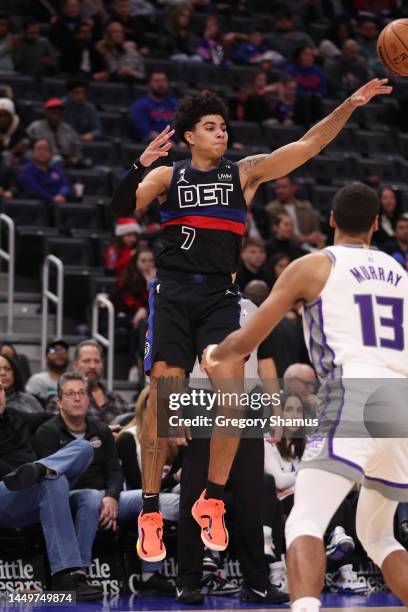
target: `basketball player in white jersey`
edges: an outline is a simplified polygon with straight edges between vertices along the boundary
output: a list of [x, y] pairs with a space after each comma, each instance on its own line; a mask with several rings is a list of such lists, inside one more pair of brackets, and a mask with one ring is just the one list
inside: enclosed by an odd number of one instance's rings
[[[208, 370], [220, 363], [235, 361], [250, 353], [266, 336], [298, 299], [304, 301], [304, 324], [310, 355], [325, 393], [337, 389], [329, 410], [338, 401], [335, 417], [325, 437], [311, 439], [308, 443], [295, 488], [295, 503], [286, 525], [289, 586], [293, 612], [318, 612], [325, 571], [323, 536], [331, 517], [341, 502], [356, 483], [361, 483], [356, 522], [357, 534], [368, 555], [381, 568], [387, 585], [408, 606], [408, 553], [393, 537], [393, 520], [398, 501], [408, 501], [408, 441], [406, 437], [372, 437], [360, 434], [367, 411], [380, 409], [386, 415], [398, 395], [407, 405], [408, 347], [408, 276], [401, 266], [389, 256], [369, 246], [373, 232], [377, 229], [379, 204], [376, 193], [364, 184], [356, 183], [342, 188], [334, 198], [330, 222], [335, 229], [334, 246], [296, 260], [280, 276], [270, 295], [246, 326], [231, 334], [221, 344], [208, 346], [203, 355], [202, 366]], [[366, 389], [374, 389], [376, 381], [380, 387], [385, 378], [395, 391], [371, 401], [368, 394], [363, 399], [364, 406], [357, 404]], [[358, 433], [349, 437], [336, 436], [345, 412], [352, 416], [356, 408], [354, 424]], [[352, 418], [345, 423], [345, 431], [350, 425]]]

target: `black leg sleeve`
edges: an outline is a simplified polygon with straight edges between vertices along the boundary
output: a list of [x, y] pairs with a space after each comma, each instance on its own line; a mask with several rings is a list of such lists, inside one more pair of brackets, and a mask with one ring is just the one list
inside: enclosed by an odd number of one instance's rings
[[242, 438], [232, 469], [230, 478], [232, 491], [234, 498], [236, 537], [238, 556], [244, 580], [247, 585], [256, 589], [265, 590], [268, 580], [267, 566], [264, 551], [263, 524], [264, 462], [264, 446], [263, 439]]
[[196, 438], [191, 440], [184, 453], [181, 474], [180, 510], [178, 528], [178, 582], [179, 586], [199, 587], [202, 575], [203, 545], [201, 539], [199, 526], [191, 515], [192, 506], [201, 494], [205, 487], [207, 479], [209, 456], [210, 440]]

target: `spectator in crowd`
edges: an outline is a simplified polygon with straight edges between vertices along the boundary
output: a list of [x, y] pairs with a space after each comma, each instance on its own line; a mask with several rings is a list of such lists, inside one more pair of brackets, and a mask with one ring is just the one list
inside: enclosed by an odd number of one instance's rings
[[389, 254], [400, 263], [405, 270], [408, 270], [408, 213], [405, 213], [396, 219], [394, 230], [394, 239], [387, 242], [383, 245], [383, 250]]
[[0, 14], [0, 72], [13, 72], [14, 70], [13, 55], [12, 57], [13, 40], [12, 36], [10, 32], [10, 21], [7, 15], [3, 14]]
[[102, 126], [95, 106], [87, 100], [87, 83], [82, 80], [74, 80], [67, 83], [68, 96], [64, 101], [64, 120], [69, 125], [78, 133], [82, 141], [89, 142], [102, 136]]
[[360, 54], [367, 61], [368, 67], [372, 73], [379, 77], [383, 76], [386, 74], [384, 65], [383, 65], [378, 56], [377, 49], [377, 41], [379, 33], [379, 29], [375, 19], [371, 17], [367, 16], [362, 18], [359, 29], [360, 34], [357, 40], [359, 44], [359, 50]]
[[21, 119], [16, 112], [14, 102], [10, 99], [3, 96], [0, 100], [0, 151], [8, 153], [16, 159], [26, 152], [29, 147], [29, 141], [27, 134], [22, 125]]
[[324, 39], [319, 43], [319, 55], [326, 61], [333, 60], [340, 56], [342, 52], [343, 45], [347, 40], [356, 38], [355, 32], [349, 18], [344, 16], [341, 16], [333, 20], [327, 31]]
[[125, 32], [123, 26], [117, 22], [111, 22], [106, 29], [103, 38], [97, 43], [96, 48], [101, 54], [104, 60], [111, 79], [115, 80], [140, 81], [144, 79], [145, 75], [145, 67], [143, 58], [137, 50], [134, 42], [125, 40]]
[[34, 397], [23, 391], [24, 388], [21, 375], [16, 361], [7, 355], [3, 354], [0, 357], [0, 382], [5, 392], [7, 407], [21, 412], [30, 413], [40, 413], [44, 412], [40, 402]]
[[155, 13], [155, 8], [152, 3], [147, 0], [130, 0], [130, 13], [132, 16], [136, 16], [140, 18], [153, 16]]
[[117, 219], [115, 230], [115, 238], [107, 248], [104, 253], [104, 267], [106, 271], [115, 275], [121, 279], [133, 255], [135, 254], [141, 230], [140, 226], [133, 217], [124, 217]]
[[59, 0], [37, 0], [36, 2], [32, 2], [29, 0], [25, 4], [25, 9], [27, 16], [41, 23], [50, 23], [56, 19], [58, 11], [58, 7], [60, 3]]
[[241, 64], [257, 64], [263, 62], [281, 63], [284, 58], [275, 52], [272, 52], [268, 47], [265, 41], [263, 32], [259, 28], [255, 28], [249, 33], [248, 40], [240, 44], [233, 56], [234, 61]]
[[298, 86], [298, 91], [302, 93], [317, 95], [323, 97], [327, 96], [327, 80], [322, 68], [315, 63], [317, 52], [314, 46], [303, 46], [296, 51], [294, 57], [294, 63], [289, 65], [286, 70], [288, 74], [295, 78]]
[[26, 385], [26, 392], [34, 396], [44, 404], [49, 397], [57, 394], [57, 387], [58, 381], [62, 375], [67, 369], [69, 365], [69, 345], [63, 340], [59, 339], [48, 343], [46, 349], [45, 357], [46, 359], [46, 370], [33, 375], [28, 381]]
[[270, 257], [274, 254], [279, 252], [287, 255], [291, 261], [306, 254], [306, 250], [302, 249], [298, 241], [294, 232], [294, 224], [293, 219], [286, 211], [277, 215], [271, 227], [272, 233], [272, 237], [266, 244], [267, 255]]
[[71, 187], [68, 179], [61, 168], [56, 164], [51, 163], [53, 152], [50, 142], [45, 138], [40, 138], [34, 142], [32, 149], [32, 161], [24, 165], [21, 170], [19, 177], [20, 186], [25, 195], [38, 197], [48, 202], [62, 203], [66, 201], [71, 191]]
[[313, 41], [307, 33], [303, 31], [299, 31], [295, 30], [294, 22], [292, 14], [289, 10], [284, 9], [276, 14], [273, 19], [273, 28], [271, 33], [265, 37], [265, 41], [269, 48], [275, 50], [290, 61], [295, 60], [295, 52], [301, 47], [309, 46], [314, 47]]
[[367, 67], [367, 63], [364, 58], [359, 55], [359, 45], [354, 39], [347, 39], [342, 46], [342, 53], [327, 63], [325, 70], [331, 94], [348, 96], [373, 77]]
[[164, 43], [165, 50], [170, 59], [182, 61], [201, 61], [202, 58], [196, 53], [197, 43], [197, 38], [192, 31], [191, 24], [192, 10], [184, 3], [174, 7], [169, 14]]
[[157, 136], [167, 125], [171, 123], [174, 117], [177, 100], [169, 95], [169, 85], [167, 77], [164, 72], [152, 72], [149, 78], [148, 85], [148, 93], [137, 100], [132, 106], [131, 115], [134, 130], [136, 137], [144, 141], [149, 141]]
[[62, 5], [61, 12], [59, 12], [57, 17], [52, 23], [50, 31], [50, 39], [53, 45], [62, 50], [70, 48], [74, 42], [74, 34], [82, 22], [82, 17], [80, 13], [80, 4], [79, 0], [63, 0]]
[[314, 245], [321, 245], [324, 241], [324, 237], [321, 233], [320, 230], [318, 217], [310, 202], [303, 200], [297, 200], [296, 195], [299, 187], [293, 177], [289, 175], [278, 179], [274, 183], [276, 195], [276, 199], [268, 203], [265, 207], [267, 213], [272, 224], [274, 223], [278, 214], [285, 213], [289, 214], [293, 221], [294, 225], [294, 233], [299, 242]]
[[385, 185], [380, 189], [379, 196], [380, 201], [379, 222], [378, 230], [373, 235], [373, 241], [381, 247], [383, 245], [394, 238], [394, 228], [396, 220], [400, 217], [402, 208], [401, 203], [398, 199], [395, 191], [391, 186]]
[[[71, 488], [70, 497], [71, 508], [76, 516], [86, 515], [86, 520], [82, 524], [82, 530], [77, 532], [83, 567], [89, 567], [92, 562], [92, 548], [98, 527], [115, 531], [118, 525], [136, 521], [142, 506], [142, 490], [123, 490], [123, 476], [112, 432], [106, 424], [88, 418], [89, 397], [85, 375], [77, 372], [63, 374], [58, 383], [58, 398], [57, 402], [59, 413], [41, 426], [36, 432], [33, 443], [39, 458], [46, 457], [63, 449], [78, 437], [90, 442], [94, 448], [94, 457], [90, 464]], [[168, 591], [160, 594], [174, 594], [174, 587], [159, 573], [152, 578], [156, 569], [160, 569], [162, 564], [145, 563], [143, 568], [151, 574], [150, 581], [145, 581], [144, 588], [151, 590], [161, 586], [163, 591], [166, 586]], [[100, 444], [95, 444], [96, 439]]]
[[39, 24], [36, 20], [28, 19], [23, 25], [22, 33], [15, 39], [13, 49], [13, 58], [15, 70], [27, 75], [40, 76], [47, 76], [56, 72], [56, 55], [49, 41], [44, 37], [40, 36], [40, 28]]
[[[112, 421], [117, 417], [125, 413], [129, 412], [129, 406], [119, 393], [110, 390], [100, 381], [103, 371], [104, 365], [102, 347], [94, 340], [84, 340], [76, 346], [73, 363], [74, 370], [84, 375], [88, 380], [90, 399], [90, 404], [87, 413], [88, 416], [102, 423], [109, 425], [114, 432], [121, 428], [116, 425], [111, 425]], [[46, 407], [47, 411], [53, 414], [58, 414], [58, 405], [53, 397], [48, 402]]]
[[63, 122], [64, 102], [59, 98], [51, 98], [44, 103], [45, 115], [45, 119], [36, 120], [28, 126], [27, 132], [32, 141], [40, 138], [45, 139], [49, 142], [52, 147], [54, 154], [62, 157], [65, 165], [69, 167], [73, 167], [78, 166], [81, 162], [81, 144], [79, 136], [67, 123]]
[[7, 154], [0, 154], [0, 198], [6, 200], [10, 200], [13, 196], [13, 192], [16, 192], [16, 174], [15, 167], [11, 160]]
[[10, 343], [5, 342], [5, 343], [0, 344], [0, 355], [8, 356], [10, 358], [16, 363], [21, 376], [22, 384], [25, 385], [26, 381], [30, 378], [31, 374], [31, 369], [29, 360], [25, 354], [18, 353], [14, 345]]
[[82, 0], [81, 4], [80, 13], [83, 20], [90, 20], [93, 22], [97, 21], [102, 24], [106, 23], [109, 17], [108, 11], [107, 11], [104, 0]]
[[148, 54], [148, 50], [146, 44], [143, 24], [140, 20], [130, 15], [130, 0], [113, 0], [110, 11], [111, 21], [121, 24], [124, 30], [126, 40], [134, 41], [139, 51], [143, 54]]
[[267, 283], [269, 288], [272, 286], [273, 282], [272, 275], [265, 265], [266, 259], [266, 255], [264, 242], [260, 239], [254, 238], [247, 238], [242, 245], [241, 258], [237, 273], [236, 281], [241, 290], [251, 281], [256, 279], [263, 280]]
[[316, 394], [317, 382], [317, 378], [314, 370], [310, 365], [302, 363], [292, 363], [283, 374], [284, 384], [285, 393], [295, 393], [300, 399], [306, 412], [313, 415], [317, 413], [320, 402]]
[[91, 24], [87, 22], [81, 22], [75, 29], [72, 42], [68, 46], [61, 49], [60, 59], [59, 63], [61, 71], [73, 75], [83, 75], [85, 78], [97, 81], [103, 81], [108, 80], [109, 76], [104, 58], [95, 47], [93, 43], [93, 29]]
[[147, 318], [148, 312], [149, 284], [153, 279], [155, 275], [155, 265], [153, 252], [147, 248], [140, 248], [132, 257], [124, 271], [122, 276], [118, 280], [111, 297], [114, 304], [117, 317], [116, 322], [116, 329], [122, 328], [126, 330], [126, 334], [129, 339], [129, 349], [131, 357], [133, 363], [137, 362], [144, 349], [145, 331], [145, 327], [139, 327], [140, 323]]
[[267, 264], [271, 271], [273, 276], [274, 284], [276, 281], [289, 264], [290, 260], [288, 256], [282, 253], [278, 252], [272, 256], [269, 260]]
[[[103, 594], [101, 587], [87, 584], [84, 574], [77, 571], [84, 566], [80, 551], [80, 546], [73, 522], [69, 501], [69, 482], [75, 481], [91, 462], [93, 457], [93, 448], [88, 441], [79, 439], [74, 441], [55, 454], [38, 461], [32, 445], [32, 435], [37, 427], [50, 417], [46, 414], [25, 414], [7, 406], [4, 390], [0, 383], [0, 481], [0, 526], [8, 528], [19, 528], [40, 522], [42, 527], [52, 576], [51, 582], [53, 591], [74, 591], [78, 601], [102, 598]], [[77, 529], [80, 533], [85, 530], [86, 515], [82, 514], [77, 517]]]
[[214, 15], [209, 15], [205, 21], [203, 32], [203, 36], [197, 42], [196, 52], [201, 58], [205, 62], [209, 64], [219, 65], [224, 62], [223, 36], [221, 33], [220, 24], [218, 18]]

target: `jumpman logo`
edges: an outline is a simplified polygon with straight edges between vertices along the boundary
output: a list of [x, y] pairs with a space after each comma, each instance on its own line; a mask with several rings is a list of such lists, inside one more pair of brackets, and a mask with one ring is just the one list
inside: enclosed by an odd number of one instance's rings
[[177, 184], [184, 182], [188, 184], [188, 180], [184, 177], [186, 170], [184, 167], [183, 169], [181, 169], [179, 174], [179, 178], [177, 182]]

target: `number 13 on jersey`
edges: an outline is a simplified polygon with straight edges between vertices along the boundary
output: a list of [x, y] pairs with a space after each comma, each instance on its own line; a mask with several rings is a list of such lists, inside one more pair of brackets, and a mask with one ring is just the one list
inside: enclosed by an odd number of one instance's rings
[[[404, 350], [404, 320], [403, 322], [404, 304], [403, 299], [384, 296], [374, 296], [369, 294], [354, 295], [354, 302], [359, 307], [362, 334], [363, 344], [366, 346], [387, 348], [402, 351]], [[387, 335], [384, 328], [388, 328], [388, 333]], [[384, 337], [384, 333], [389, 337]]]

